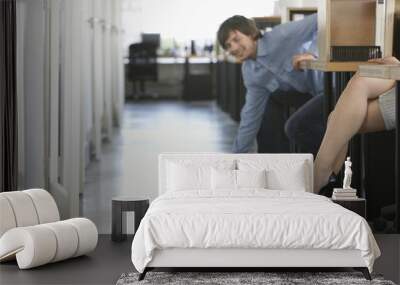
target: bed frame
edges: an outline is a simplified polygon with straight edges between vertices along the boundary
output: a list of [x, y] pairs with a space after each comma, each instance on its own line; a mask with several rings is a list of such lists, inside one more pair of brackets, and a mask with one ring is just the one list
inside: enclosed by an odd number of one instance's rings
[[246, 269], [263, 268], [328, 268], [349, 267], [362, 272], [367, 281], [372, 279], [359, 250], [331, 250], [309, 249], [239, 249], [235, 248], [227, 249], [194, 249], [170, 248], [172, 249], [156, 250], [154, 253], [153, 259], [139, 276], [139, 280], [143, 280], [147, 272], [156, 268], [231, 268], [240, 271], [246, 271]]
[[[139, 280], [143, 280], [147, 272], [156, 268], [231, 268], [238, 271], [246, 271], [246, 269], [263, 268], [338, 268], [349, 267], [362, 272], [367, 281], [372, 279], [359, 250], [340, 250], [318, 249], [278, 249], [228, 248], [218, 249], [170, 248], [170, 249], [155, 250], [152, 261], [148, 264], [143, 273], [139, 274]], [[166, 190], [166, 161], [176, 159], [180, 160], [185, 159], [226, 159], [249, 158], [261, 157], [273, 160], [288, 159], [305, 161], [307, 166], [306, 173], [308, 184], [306, 190], [308, 192], [312, 192], [313, 186], [313, 158], [311, 154], [232, 154], [210, 153], [168, 153], [159, 155], [159, 195], [163, 194]]]

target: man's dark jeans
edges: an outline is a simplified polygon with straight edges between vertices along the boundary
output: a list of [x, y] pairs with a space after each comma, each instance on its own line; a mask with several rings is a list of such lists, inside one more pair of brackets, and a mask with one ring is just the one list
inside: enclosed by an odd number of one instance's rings
[[315, 157], [322, 141], [326, 128], [326, 120], [323, 113], [323, 94], [312, 98], [302, 106], [293, 114], [290, 116], [285, 125], [285, 132], [290, 141], [294, 143], [300, 152], [307, 153], [312, 153]]
[[[313, 97], [309, 94], [298, 93], [294, 92], [283, 92], [279, 91], [274, 93], [270, 98], [267, 105], [262, 123], [257, 137], [258, 149], [258, 153], [286, 153], [290, 152], [290, 143], [295, 144], [297, 151], [316, 154], [317, 152], [325, 130], [325, 125], [323, 117], [323, 103], [322, 96]], [[289, 117], [289, 109], [296, 109], [298, 110]]]

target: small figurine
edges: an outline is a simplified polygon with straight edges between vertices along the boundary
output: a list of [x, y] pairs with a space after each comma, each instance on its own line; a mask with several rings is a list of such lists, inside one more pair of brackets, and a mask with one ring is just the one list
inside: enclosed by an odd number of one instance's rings
[[345, 162], [344, 181], [343, 179], [343, 189], [353, 189], [351, 188], [352, 172], [352, 168], [351, 170], [352, 162], [350, 161], [350, 157], [347, 157], [346, 161]]

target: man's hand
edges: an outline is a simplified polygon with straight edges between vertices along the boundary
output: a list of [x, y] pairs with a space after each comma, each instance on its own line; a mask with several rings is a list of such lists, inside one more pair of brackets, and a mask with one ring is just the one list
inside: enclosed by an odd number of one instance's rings
[[305, 53], [303, 54], [298, 54], [293, 56], [292, 61], [292, 65], [295, 70], [301, 70], [300, 63], [305, 60], [315, 60], [316, 58], [317, 57], [310, 53]]
[[400, 64], [400, 61], [396, 58], [391, 56], [387, 56], [389, 57], [374, 59], [369, 60], [367, 61], [371, 63], [382, 64]]

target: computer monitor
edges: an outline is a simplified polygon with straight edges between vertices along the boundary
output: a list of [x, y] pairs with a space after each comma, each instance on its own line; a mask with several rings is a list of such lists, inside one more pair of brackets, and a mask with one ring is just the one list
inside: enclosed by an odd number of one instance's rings
[[160, 34], [156, 33], [142, 33], [141, 35], [142, 39], [142, 43], [148, 44], [152, 44], [156, 46], [157, 48], [160, 47]]

